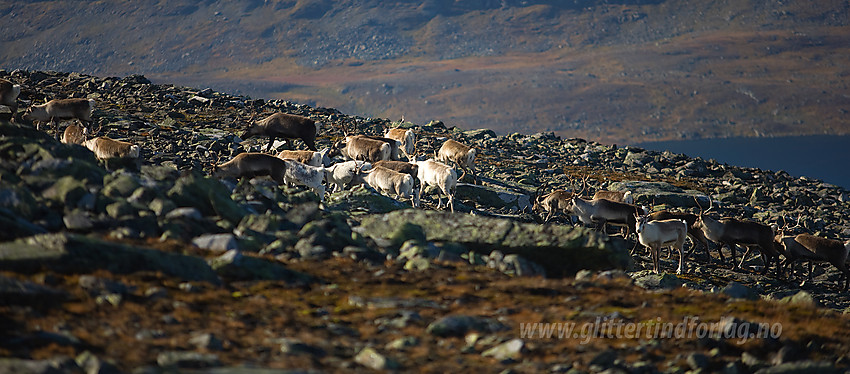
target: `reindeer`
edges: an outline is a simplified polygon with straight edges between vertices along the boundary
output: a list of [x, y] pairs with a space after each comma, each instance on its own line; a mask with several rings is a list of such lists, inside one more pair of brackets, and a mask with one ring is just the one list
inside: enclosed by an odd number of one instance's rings
[[[827, 262], [840, 271], [841, 275], [837, 284], [842, 290], [846, 290], [850, 281], [850, 271], [847, 266], [848, 254], [850, 254], [850, 240], [844, 242], [823, 238], [805, 233], [792, 236], [784, 236], [785, 226], [775, 235], [775, 244], [778, 250], [784, 255], [785, 259], [780, 265], [781, 269], [789, 267], [789, 277], [791, 273], [791, 267], [796, 261], [807, 260], [809, 265], [808, 279], [812, 280], [812, 262]], [[796, 227], [799, 226], [799, 219]]]
[[[650, 221], [656, 221], [673, 219], [684, 220], [688, 226], [687, 234], [691, 238], [693, 245], [691, 249], [687, 252], [686, 257], [690, 257], [696, 248], [698, 243], [702, 244], [706, 251], [706, 253], [710, 258], [708, 242], [698, 223], [698, 217], [696, 214], [684, 212], [676, 212], [663, 210], [651, 213], [647, 216]], [[718, 254], [722, 262], [725, 262], [722, 253], [718, 248]]]
[[315, 167], [326, 166], [325, 160], [331, 148], [326, 148], [321, 151], [313, 152], [315, 151], [295, 150], [283, 150], [277, 154], [277, 158], [294, 160]]
[[416, 195], [413, 188], [414, 183], [413, 178], [408, 174], [399, 172], [380, 166], [374, 166], [371, 170], [362, 172], [366, 174], [364, 181], [379, 192], [389, 194], [395, 194], [396, 199], [402, 198], [410, 198], [413, 207], [417, 207], [417, 202]]
[[13, 120], [18, 108], [17, 99], [21, 91], [21, 86], [4, 79], [0, 79], [0, 105], [3, 105], [9, 107], [11, 111]]
[[294, 160], [284, 159], [286, 166], [284, 174], [284, 181], [291, 184], [305, 186], [311, 189], [320, 197], [320, 201], [324, 202], [325, 187], [322, 183], [325, 179], [326, 169], [320, 166], [318, 167], [305, 164]]
[[232, 159], [220, 165], [213, 166], [212, 174], [214, 178], [228, 178], [230, 177], [240, 179], [261, 176], [269, 176], [280, 185], [285, 184], [285, 174], [287, 167], [286, 161], [270, 155], [262, 153], [242, 153], [237, 155]]
[[[430, 186], [435, 186], [439, 188], [441, 192], [447, 196], [448, 200], [447, 204], [450, 208], [450, 212], [454, 212], [454, 207], [453, 202], [457, 184], [457, 175], [454, 169], [440, 162], [432, 160], [418, 161], [412, 155], [409, 162], [418, 166], [418, 172], [417, 176], [421, 183], [421, 191]], [[438, 210], [442, 205], [441, 197], [438, 193]]]
[[629, 204], [634, 204], [634, 202], [631, 191], [610, 191], [600, 190], [596, 191], [592, 198], [593, 199], [605, 199], [613, 201], [618, 202]]
[[582, 180], [582, 189], [577, 193], [574, 192], [575, 188], [572, 177], [568, 177], [569, 179], [568, 184], [573, 187], [573, 193], [562, 189], [555, 190], [544, 196], [541, 195], [541, 191], [547, 186], [545, 184], [537, 189], [533, 203], [532, 210], [536, 212], [545, 211], [547, 213], [544, 219], [544, 223], [548, 222], [557, 212], [570, 213], [571, 201], [572, 197], [579, 195], [583, 192], [586, 186], [586, 182], [589, 176], [585, 176]]
[[359, 171], [371, 170], [372, 166], [371, 164], [365, 161], [355, 161], [353, 160], [334, 164], [325, 169], [325, 178], [327, 182], [331, 187], [331, 193], [341, 190], [353, 183], [363, 183], [362, 178], [359, 177]]
[[65, 129], [60, 141], [65, 144], [75, 144], [82, 145], [87, 139], [88, 131], [85, 127], [72, 124]]
[[77, 119], [85, 126], [92, 123], [92, 113], [95, 105], [95, 101], [91, 99], [75, 98], [69, 99], [54, 99], [42, 105], [33, 105], [28, 108], [24, 116], [24, 120], [33, 121], [40, 123], [48, 122], [54, 125], [55, 133], [57, 139], [59, 136], [59, 125], [56, 121]]
[[301, 116], [280, 112], [268, 116], [264, 119], [248, 125], [246, 129], [241, 136], [242, 139], [246, 139], [256, 136], [265, 136], [269, 137], [269, 142], [266, 149], [266, 153], [270, 151], [276, 138], [291, 139], [301, 139], [311, 151], [317, 151], [315, 141], [320, 125], [320, 124], [311, 119]]
[[655, 273], [659, 273], [659, 256], [660, 248], [670, 246], [678, 250], [679, 254], [679, 265], [677, 270], [677, 274], [682, 274], [684, 267], [683, 263], [684, 261], [683, 248], [688, 226], [687, 221], [675, 219], [651, 221], [648, 215], [644, 216], [639, 216], [635, 215], [636, 227], [636, 232], [640, 243], [650, 249], [651, 256], [653, 260], [653, 269]]
[[106, 137], [99, 137], [83, 141], [84, 146], [93, 152], [98, 159], [125, 158], [139, 158], [140, 154], [140, 147], [132, 143], [116, 140]]
[[389, 128], [383, 137], [395, 140], [399, 143], [401, 147], [401, 151], [409, 158], [413, 154], [415, 150], [415, 134], [412, 129], [394, 128]]
[[639, 216], [643, 214], [643, 210], [634, 205], [616, 202], [604, 199], [598, 199], [586, 200], [578, 196], [572, 196], [570, 209], [584, 225], [597, 225], [597, 229], [604, 232], [608, 223], [626, 227], [625, 238], [629, 235], [636, 224], [635, 216]]
[[[732, 254], [732, 269], [741, 268], [751, 245], [759, 247], [764, 264], [763, 275], [767, 272], [772, 259], [778, 259], [779, 254], [774, 244], [774, 233], [771, 227], [757, 222], [743, 221], [732, 218], [715, 219], [708, 216], [700, 209], [698, 223], [706, 238], [718, 244], [718, 251], [722, 251], [723, 246], [729, 246]], [[746, 245], [748, 249], [740, 264], [736, 264], [736, 244]], [[777, 272], [781, 271], [777, 266]]]
[[364, 137], [359, 134], [354, 136], [346, 136], [344, 142], [340, 141], [334, 144], [330, 156], [337, 154], [341, 154], [346, 160], [357, 160], [373, 162], [384, 160], [389, 160], [391, 152], [391, 146], [385, 142]]
[[441, 162], [448, 163], [452, 162], [456, 164], [461, 168], [463, 172], [459, 180], [462, 180], [468, 169], [473, 175], [473, 179], [475, 177], [473, 164], [476, 156], [476, 149], [451, 139], [447, 139], [443, 144], [437, 153], [436, 160]]
[[393, 160], [398, 161], [403, 160], [400, 155], [399, 151], [400, 142], [394, 139], [389, 138], [385, 137], [372, 136], [368, 135], [358, 135], [363, 138], [370, 139], [383, 142], [390, 146], [390, 155], [389, 160]]

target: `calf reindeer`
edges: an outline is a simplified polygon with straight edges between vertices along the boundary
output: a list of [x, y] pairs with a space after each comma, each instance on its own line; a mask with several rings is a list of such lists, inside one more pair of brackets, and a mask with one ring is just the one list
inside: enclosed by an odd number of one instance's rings
[[98, 159], [125, 158], [138, 158], [140, 155], [140, 147], [132, 143], [116, 140], [106, 137], [99, 137], [83, 141], [84, 146], [93, 152]]
[[60, 141], [65, 144], [75, 144], [82, 145], [87, 139], [88, 131], [85, 127], [72, 124], [67, 127], [64, 131]]
[[313, 166], [293, 160], [284, 159], [286, 166], [284, 174], [284, 181], [291, 184], [305, 186], [309, 188], [313, 191], [320, 197], [320, 201], [324, 202], [325, 188], [323, 181], [325, 180], [326, 168]]
[[352, 160], [331, 165], [325, 169], [325, 178], [327, 182], [331, 187], [331, 192], [341, 191], [353, 183], [362, 183], [362, 180], [356, 180], [360, 171], [370, 170], [372, 166], [371, 164], [365, 161], [358, 161]]
[[287, 167], [286, 161], [276, 157], [263, 153], [242, 153], [237, 155], [232, 159], [220, 165], [213, 166], [212, 174], [214, 178], [235, 178], [240, 179], [261, 176], [269, 176], [280, 185], [285, 184], [285, 174]]
[[362, 172], [366, 174], [364, 181], [379, 192], [387, 194], [394, 194], [396, 199], [403, 198], [410, 199], [413, 206], [417, 207], [416, 195], [413, 188], [414, 186], [413, 178], [408, 174], [399, 172], [380, 166], [375, 166], [370, 170]]
[[671, 246], [679, 251], [679, 264], [677, 270], [677, 274], [681, 274], [684, 270], [684, 260], [683, 247], [687, 231], [688, 225], [686, 221], [677, 219], [661, 220], [651, 221], [648, 215], [643, 217], [635, 216], [638, 241], [643, 245], [649, 248], [653, 262], [653, 269], [655, 273], [659, 273], [659, 252], [662, 247]]

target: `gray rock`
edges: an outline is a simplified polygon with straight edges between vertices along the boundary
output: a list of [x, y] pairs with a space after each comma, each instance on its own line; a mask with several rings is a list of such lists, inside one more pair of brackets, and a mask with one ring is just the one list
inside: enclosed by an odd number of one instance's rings
[[0, 227], [4, 227], [0, 232], [0, 240], [5, 241], [45, 233], [48, 231], [44, 228], [28, 221], [21, 217], [21, 215], [4, 208], [0, 208]]
[[109, 362], [102, 360], [89, 351], [85, 351], [75, 357], [75, 361], [85, 374], [118, 374], [122, 372], [113, 362]]
[[189, 219], [199, 221], [203, 219], [201, 212], [197, 209], [193, 207], [186, 207], [184, 208], [177, 208], [170, 211], [166, 214], [166, 219]]
[[734, 299], [756, 300], [760, 299], [760, 295], [754, 290], [737, 282], [732, 281], [720, 291], [724, 294]]
[[508, 329], [507, 326], [495, 320], [488, 318], [464, 315], [449, 315], [441, 318], [428, 325], [426, 332], [436, 336], [444, 337], [453, 336], [463, 336], [469, 331], [473, 330], [488, 333], [492, 333]]
[[59, 357], [42, 360], [31, 360], [5, 357], [0, 359], [0, 372], [4, 373], [25, 374], [52, 374], [75, 373], [81, 372], [80, 368], [75, 361], [67, 357]]
[[808, 292], [804, 291], [800, 291], [793, 295], [784, 297], [779, 301], [782, 303], [810, 306], [814, 307], [818, 307], [822, 306], [821, 303], [816, 300], [813, 295]]
[[192, 239], [192, 244], [200, 248], [217, 251], [239, 250], [239, 244], [236, 238], [233, 234], [226, 233], [222, 234], [206, 234]]
[[520, 339], [515, 338], [504, 343], [498, 345], [487, 350], [482, 353], [482, 356], [487, 357], [492, 357], [500, 361], [509, 359], [514, 360], [519, 358], [524, 347], [524, 342]]
[[[177, 206], [170, 200], [162, 198], [154, 198], [148, 205], [149, 209], [154, 212], [155, 215], [159, 217], [163, 216], [177, 208]], [[198, 215], [200, 218], [200, 213], [198, 210]], [[182, 208], [185, 209], [193, 209], [191, 208]]]
[[511, 212], [530, 211], [532, 207], [530, 196], [526, 194], [521, 194], [507, 190], [501, 189], [495, 187], [475, 185], [464, 183], [458, 183], [457, 186], [455, 198], [461, 200], [474, 202], [476, 205], [493, 209], [505, 209]]
[[649, 204], [654, 202], [657, 206], [661, 204], [673, 207], [685, 208], [686, 207], [697, 207], [697, 203], [695, 199], [706, 208], [708, 207], [708, 198], [704, 193], [694, 190], [684, 190], [665, 182], [629, 181], [609, 183], [608, 189], [618, 191], [632, 191], [633, 198], [636, 204]]
[[83, 211], [75, 211], [65, 215], [63, 218], [63, 222], [65, 226], [68, 230], [77, 231], [86, 231], [90, 230], [94, 227], [94, 223], [89, 217], [87, 213]]
[[136, 177], [129, 173], [123, 172], [115, 172], [117, 173], [110, 174], [104, 177], [104, 186], [101, 192], [105, 195], [112, 198], [128, 198], [140, 185]]
[[194, 352], [170, 351], [157, 354], [157, 364], [162, 367], [172, 367], [194, 369], [208, 368], [222, 366], [216, 354], [205, 354]]
[[659, 274], [653, 274], [648, 272], [638, 272], [631, 275], [638, 286], [643, 288], [652, 290], [665, 289], [672, 289], [681, 287], [685, 282], [676, 276], [677, 275], [667, 273]]
[[405, 210], [380, 215], [366, 216], [361, 223], [360, 232], [380, 240], [385, 240], [402, 225], [413, 224], [422, 227], [428, 241], [439, 242], [469, 243], [469, 249], [485, 251], [485, 255], [496, 249], [505, 254], [516, 254], [530, 261], [541, 265], [548, 276], [563, 276], [572, 275], [581, 268], [596, 269], [630, 268], [631, 260], [625, 242], [587, 229], [553, 225], [522, 224], [506, 219], [484, 217], [433, 211], [411, 210]]
[[113, 243], [74, 234], [60, 233], [58, 234], [43, 234], [17, 240], [13, 242], [0, 243], [0, 268], [20, 272], [35, 271], [43, 266], [60, 272], [73, 273], [86, 273], [101, 269], [119, 274], [140, 271], [158, 271], [187, 280], [204, 280], [218, 285], [219, 279], [203, 259], [176, 253], [169, 253], [148, 249]]
[[6, 305], [38, 303], [55, 303], [62, 302], [69, 295], [64, 291], [56, 289], [30, 282], [17, 280], [0, 275], [0, 304]]
[[359, 364], [375, 370], [392, 370], [398, 368], [398, 363], [391, 359], [379, 353], [371, 347], [367, 347], [363, 349], [355, 356], [354, 361]]
[[304, 284], [313, 282], [315, 280], [310, 276], [287, 268], [282, 264], [277, 262], [255, 257], [248, 256], [244, 256], [237, 250], [230, 250], [219, 256], [209, 260], [210, 267], [216, 271], [221, 277], [233, 280], [280, 280], [295, 284]]
[[197, 209], [205, 216], [219, 216], [234, 224], [238, 224], [241, 220], [248, 212], [231, 199], [230, 192], [226, 187], [217, 180], [193, 174], [189, 174], [178, 179], [173, 187], [167, 192], [167, 196], [179, 207], [193, 207]]

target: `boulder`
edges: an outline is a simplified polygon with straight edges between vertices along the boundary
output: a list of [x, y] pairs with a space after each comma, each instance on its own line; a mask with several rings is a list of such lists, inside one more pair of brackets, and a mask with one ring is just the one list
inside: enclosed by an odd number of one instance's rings
[[231, 280], [282, 280], [288, 283], [301, 284], [311, 283], [315, 280], [310, 276], [287, 268], [281, 263], [260, 258], [248, 256], [244, 256], [237, 250], [229, 250], [222, 255], [208, 261], [212, 269], [213, 269], [224, 278]]
[[665, 182], [629, 181], [618, 182], [610, 183], [608, 189], [618, 191], [631, 191], [636, 204], [650, 204], [653, 202], [657, 205], [661, 204], [673, 207], [685, 208], [688, 207], [698, 207], [695, 198], [697, 199], [704, 208], [708, 208], [708, 196], [699, 191], [693, 190], [684, 190]]
[[391, 240], [391, 236], [404, 225], [413, 224], [421, 227], [428, 241], [460, 243], [483, 255], [489, 255], [492, 251], [497, 249], [505, 254], [516, 254], [543, 267], [547, 275], [551, 277], [571, 276], [581, 269], [603, 270], [616, 268], [627, 269], [633, 264], [625, 241], [604, 235], [589, 229], [554, 225], [545, 225], [518, 223], [507, 219], [483, 217], [456, 213], [416, 210], [403, 210], [380, 215], [374, 215], [363, 218], [359, 231], [378, 240]]
[[458, 183], [455, 197], [460, 200], [471, 201], [480, 206], [496, 209], [506, 209], [512, 212], [530, 211], [532, 207], [530, 197], [527, 195], [493, 187], [476, 185], [464, 183]]
[[0, 243], [0, 269], [18, 272], [33, 272], [45, 268], [66, 273], [86, 273], [98, 270], [105, 270], [115, 273], [130, 273], [140, 271], [157, 271], [187, 280], [207, 281], [215, 284], [219, 282], [218, 277], [204, 260], [196, 257], [108, 242], [79, 235], [64, 233], [42, 234], [20, 239], [13, 242]]

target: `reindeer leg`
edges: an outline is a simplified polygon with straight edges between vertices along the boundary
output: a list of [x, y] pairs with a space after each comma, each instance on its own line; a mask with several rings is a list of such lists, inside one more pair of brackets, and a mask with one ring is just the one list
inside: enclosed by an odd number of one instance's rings
[[684, 261], [683, 243], [678, 247], [679, 255], [679, 265], [677, 270], [677, 274], [682, 274], [684, 270], [684, 265], [683, 267]]
[[656, 245], [654, 244], [650, 247], [653, 264], [654, 271], [657, 275], [659, 272], [659, 265], [660, 245]]

